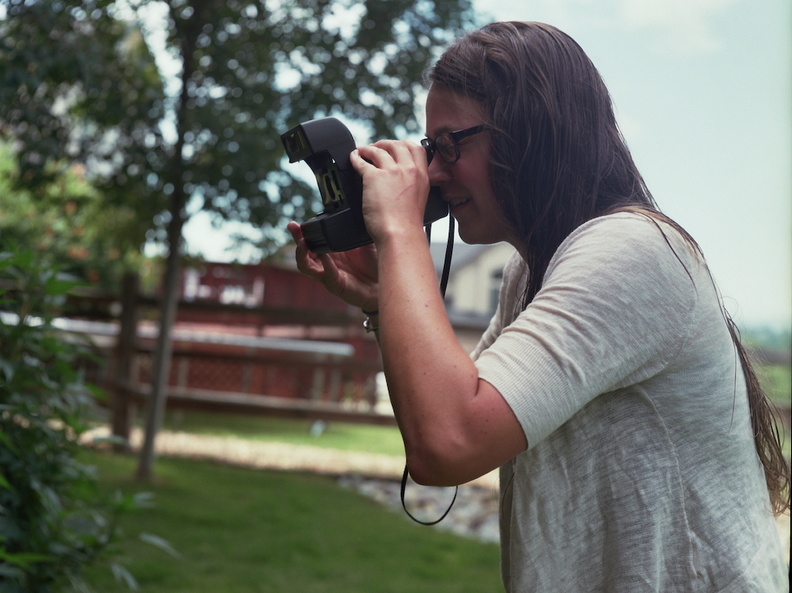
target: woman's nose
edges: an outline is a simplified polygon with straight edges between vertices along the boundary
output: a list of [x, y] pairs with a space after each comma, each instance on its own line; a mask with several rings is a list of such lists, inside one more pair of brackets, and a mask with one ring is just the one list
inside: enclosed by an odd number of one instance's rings
[[450, 166], [441, 159], [436, 153], [428, 168], [428, 172], [430, 185], [439, 185], [450, 180], [451, 178]]

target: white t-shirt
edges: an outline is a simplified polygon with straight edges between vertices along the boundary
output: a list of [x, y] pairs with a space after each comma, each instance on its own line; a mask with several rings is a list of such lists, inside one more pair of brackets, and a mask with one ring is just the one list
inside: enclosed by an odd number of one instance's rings
[[526, 434], [528, 449], [501, 469], [501, 547], [504, 584], [508, 593], [575, 592], [788, 592], [787, 568], [775, 526], [763, 473], [752, 436], [744, 378], [707, 267], [674, 229], [638, 214], [622, 213], [591, 220], [574, 231], [560, 246], [548, 266], [540, 292], [524, 311], [519, 310], [525, 284], [525, 263], [516, 254], [506, 267], [498, 311], [473, 355], [481, 377], [496, 387], [511, 407]]

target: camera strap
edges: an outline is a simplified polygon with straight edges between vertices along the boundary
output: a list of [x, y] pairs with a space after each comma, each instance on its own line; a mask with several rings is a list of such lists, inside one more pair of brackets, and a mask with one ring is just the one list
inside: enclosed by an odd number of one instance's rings
[[[453, 217], [449, 215], [449, 228], [443, 267], [440, 280], [440, 290], [442, 298], [445, 299], [445, 294], [449, 278], [455, 233], [455, 221]], [[455, 486], [454, 495], [448, 507], [445, 511], [438, 519], [431, 521], [424, 521], [417, 518], [408, 510], [405, 500], [405, 495], [409, 472], [406, 463], [402, 478], [400, 493], [402, 507], [410, 519], [422, 525], [429, 526], [435, 525], [442, 521], [449, 513], [455, 502], [458, 492], [458, 486]], [[427, 241], [431, 242], [431, 224], [426, 226]]]
[[408, 509], [405, 500], [405, 494], [409, 473], [406, 464], [402, 478], [400, 494], [402, 506], [405, 512], [413, 521], [426, 526], [430, 526], [435, 525], [442, 521], [450, 512], [456, 499], [458, 492], [458, 486], [454, 486], [455, 489], [453, 497], [448, 507], [438, 519], [431, 521], [424, 521], [415, 517]]

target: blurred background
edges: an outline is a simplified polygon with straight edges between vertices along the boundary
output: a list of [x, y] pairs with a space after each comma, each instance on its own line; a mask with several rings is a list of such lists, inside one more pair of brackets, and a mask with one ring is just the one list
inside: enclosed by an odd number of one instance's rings
[[[376, 341], [361, 328], [360, 312], [325, 294], [295, 270], [285, 223], [306, 220], [323, 208], [314, 179], [306, 163], [288, 164], [279, 135], [301, 122], [333, 114], [348, 125], [358, 144], [381, 138], [422, 139], [424, 131], [422, 72], [456, 36], [492, 20], [537, 20], [556, 25], [577, 40], [599, 68], [613, 97], [618, 120], [640, 170], [662, 209], [691, 232], [703, 249], [726, 303], [758, 362], [761, 379], [778, 408], [777, 427], [789, 433], [792, 285], [792, 5], [786, 0], [316, 0], [0, 0], [0, 510], [0, 575], [20, 591], [47, 591], [55, 581], [79, 590], [83, 568], [101, 591], [120, 590], [139, 581], [145, 591], [482, 591], [498, 587], [494, 481], [485, 478], [430, 538], [387, 509], [400, 503], [392, 492], [403, 468], [403, 451], [382, 380]], [[472, 349], [493, 311], [508, 247], [456, 245], [446, 304], [458, 338]], [[415, 506], [432, 518], [442, 513], [449, 493], [421, 493]], [[447, 224], [435, 224], [432, 250], [440, 272]], [[147, 491], [160, 502], [149, 510]], [[778, 526], [788, 536], [788, 514]]]
[[[792, 317], [792, 61], [792, 7], [783, 0], [646, 1], [618, 0], [591, 2], [585, 0], [505, 1], [495, 2], [474, 1], [479, 20], [532, 20], [550, 23], [570, 34], [587, 52], [602, 73], [616, 107], [618, 120], [639, 167], [661, 207], [690, 231], [703, 248], [730, 310], [741, 326], [789, 328]], [[188, 242], [197, 251], [225, 260], [240, 253], [223, 253], [228, 241], [221, 231], [206, 239], [211, 227], [206, 216], [195, 217], [186, 230]], [[357, 128], [360, 143], [373, 139]], [[422, 105], [417, 105], [419, 126], [423, 124]], [[434, 237], [442, 239], [446, 233], [439, 229]], [[419, 141], [421, 134], [407, 136]]]

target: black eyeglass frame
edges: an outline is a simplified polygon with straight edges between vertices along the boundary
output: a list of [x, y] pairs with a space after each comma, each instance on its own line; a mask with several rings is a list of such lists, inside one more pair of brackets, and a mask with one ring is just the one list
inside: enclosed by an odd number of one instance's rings
[[[486, 131], [490, 127], [485, 124], [481, 124], [461, 130], [441, 133], [433, 139], [427, 137], [421, 140], [421, 144], [427, 152], [430, 163], [435, 153], [438, 153], [444, 162], [448, 164], [454, 164], [460, 157], [459, 142], [464, 139], [473, 135]], [[452, 141], [445, 147], [438, 150], [437, 141], [443, 137], [448, 137]], [[446, 153], [447, 149], [453, 149], [453, 158], [449, 159]]]

